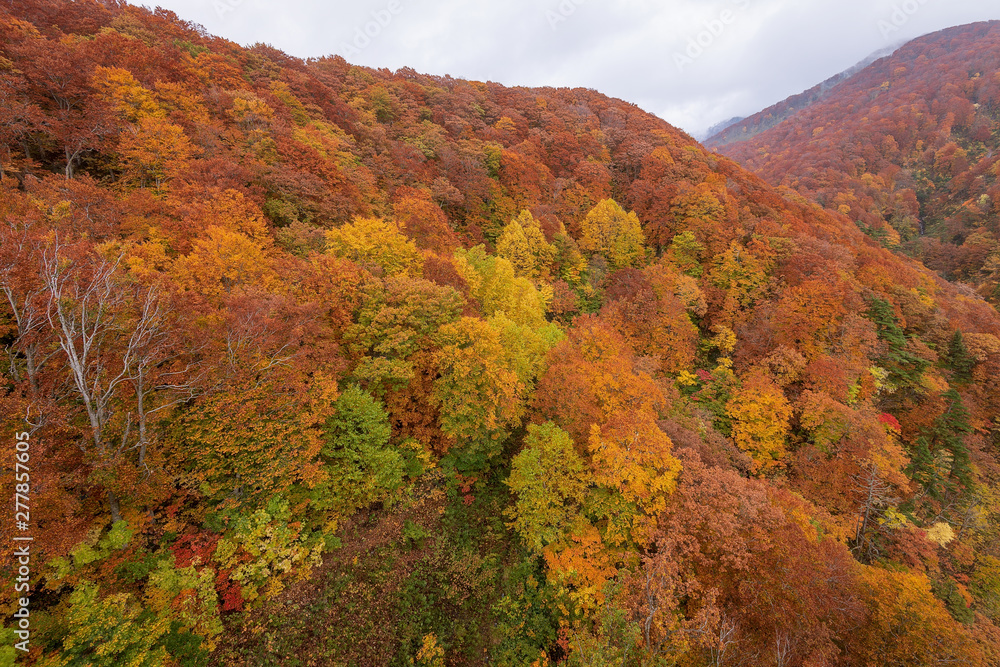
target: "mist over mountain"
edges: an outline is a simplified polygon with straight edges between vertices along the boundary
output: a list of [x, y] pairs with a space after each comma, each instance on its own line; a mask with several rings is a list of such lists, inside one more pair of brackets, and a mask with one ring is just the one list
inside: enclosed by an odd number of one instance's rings
[[709, 129], [702, 139], [705, 146], [715, 150], [728, 144], [748, 140], [785, 120], [799, 111], [829, 97], [837, 84], [848, 79], [874, 62], [893, 53], [902, 45], [897, 44], [876, 51], [852, 67], [829, 78], [810, 89], [788, 98], [749, 117], [731, 119]]

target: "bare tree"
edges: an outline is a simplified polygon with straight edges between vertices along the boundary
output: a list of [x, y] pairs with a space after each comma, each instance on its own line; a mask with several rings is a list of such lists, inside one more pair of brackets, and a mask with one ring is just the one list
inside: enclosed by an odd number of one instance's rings
[[10, 224], [0, 236], [0, 288], [9, 306], [16, 332], [13, 342], [7, 348], [10, 375], [16, 382], [27, 381], [32, 400], [39, 401], [41, 392], [41, 374], [44, 367], [58, 352], [58, 347], [53, 345], [47, 318], [47, 296], [46, 287], [36, 273], [30, 276], [24, 268], [37, 265], [37, 240], [32, 237], [29, 229]]
[[[86, 413], [90, 429], [89, 442], [80, 444], [83, 450], [94, 455], [99, 466], [116, 466], [126, 452], [137, 450], [139, 465], [145, 467], [149, 442], [149, 418], [181, 400], [193, 384], [181, 382], [192, 366], [170, 371], [159, 370], [170, 358], [170, 336], [164, 309], [155, 288], [130, 285], [120, 276], [121, 257], [114, 260], [95, 259], [73, 260], [68, 257], [57, 240], [44, 250], [41, 274], [48, 294], [46, 317], [65, 359], [74, 392]], [[107, 493], [113, 522], [120, 520], [120, 502], [113, 489], [108, 488]], [[182, 397], [166, 402], [156, 401], [153, 395], [169, 389]]]
[[[150, 442], [149, 421], [153, 416], [193, 397], [196, 391], [198, 377], [195, 371], [198, 365], [195, 360], [182, 363], [163, 303], [156, 289], [147, 289], [144, 295], [130, 342], [135, 351], [131, 383], [134, 391], [135, 409], [138, 430], [135, 444], [128, 448], [138, 450], [137, 463], [140, 468], [147, 468], [147, 455]], [[122, 439], [122, 446], [129, 446], [129, 428], [132, 416], [129, 412]], [[187, 350], [188, 355], [193, 356], [198, 350]], [[167, 367], [173, 361], [173, 367]]]
[[884, 480], [876, 463], [869, 461], [862, 461], [860, 474], [856, 476], [854, 490], [860, 499], [858, 523], [852, 549], [855, 553], [857, 558], [863, 562], [870, 562], [879, 556], [878, 546], [872, 538], [870, 530], [872, 522], [876, 520], [896, 500], [889, 495], [890, 487]]
[[787, 667], [791, 664], [792, 652], [792, 647], [793, 643], [788, 633], [784, 631], [776, 631], [775, 638], [775, 654], [777, 667]]
[[716, 667], [723, 665], [727, 655], [731, 655], [731, 651], [734, 649], [737, 639], [738, 624], [724, 614], [720, 614], [717, 633], [709, 647], [710, 664]]

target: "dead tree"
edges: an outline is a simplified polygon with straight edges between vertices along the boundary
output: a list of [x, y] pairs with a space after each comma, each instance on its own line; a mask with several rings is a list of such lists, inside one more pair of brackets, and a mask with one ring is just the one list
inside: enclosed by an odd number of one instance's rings
[[[42, 265], [42, 276], [47, 295], [46, 318], [64, 358], [71, 380], [70, 384], [87, 417], [90, 434], [82, 448], [94, 456], [99, 467], [110, 467], [118, 464], [126, 452], [137, 451], [139, 466], [145, 467], [149, 442], [148, 422], [152, 415], [184, 398], [160, 403], [154, 396], [168, 389], [182, 395], [191, 385], [182, 381], [191, 366], [171, 371], [160, 370], [170, 359], [170, 334], [165, 311], [155, 288], [131, 284], [122, 276], [121, 259], [107, 260], [85, 255], [77, 259], [71, 259], [57, 240], [44, 250]], [[107, 493], [113, 522], [120, 520], [120, 501], [112, 488]]]

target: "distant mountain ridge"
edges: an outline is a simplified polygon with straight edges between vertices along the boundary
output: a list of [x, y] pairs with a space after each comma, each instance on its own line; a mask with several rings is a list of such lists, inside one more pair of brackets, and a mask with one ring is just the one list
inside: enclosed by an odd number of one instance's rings
[[775, 185], [788, 187], [850, 217], [860, 228], [888, 247], [905, 251], [950, 280], [966, 283], [995, 304], [1000, 303], [1000, 91], [1000, 20], [954, 27], [917, 38], [823, 91], [825, 83], [798, 98], [791, 98], [711, 138], [706, 145], [741, 163]]
[[874, 62], [895, 52], [904, 43], [898, 43], [874, 52], [853, 66], [825, 80], [819, 84], [801, 93], [789, 97], [782, 101], [748, 117], [736, 117], [718, 124], [709, 129], [703, 143], [708, 148], [718, 148], [734, 142], [747, 140], [783, 121], [800, 110], [826, 98], [836, 85], [849, 78]]
[[745, 119], [745, 116], [735, 116], [709, 127], [706, 131], [695, 136], [695, 138], [702, 142], [708, 138], [712, 137], [721, 132]]

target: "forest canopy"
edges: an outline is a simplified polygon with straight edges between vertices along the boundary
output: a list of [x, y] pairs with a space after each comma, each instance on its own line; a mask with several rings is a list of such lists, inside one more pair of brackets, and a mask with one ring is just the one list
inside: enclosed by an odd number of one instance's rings
[[[354, 66], [337, 57], [300, 61], [265, 45], [241, 48], [167, 12], [108, 0], [0, 2], [0, 313], [0, 439], [30, 435], [32, 556], [30, 665], [150, 665], [232, 664], [511, 665], [989, 665], [1000, 658], [1000, 564], [997, 445], [1000, 410], [1000, 316], [986, 301], [864, 233], [849, 217], [770, 184], [633, 105], [582, 89], [532, 89]], [[964, 174], [959, 151], [941, 148], [941, 178]], [[8, 568], [0, 597], [9, 618], [16, 608], [14, 568]], [[0, 446], [5, 485], [15, 478], [15, 448]], [[12, 540], [14, 506], [0, 509], [0, 537]], [[14, 627], [8, 624], [0, 656], [14, 656]]]

